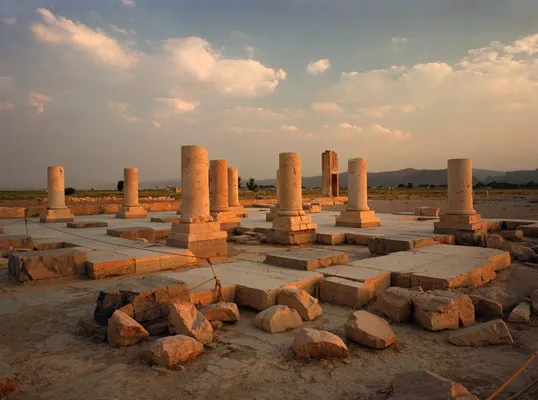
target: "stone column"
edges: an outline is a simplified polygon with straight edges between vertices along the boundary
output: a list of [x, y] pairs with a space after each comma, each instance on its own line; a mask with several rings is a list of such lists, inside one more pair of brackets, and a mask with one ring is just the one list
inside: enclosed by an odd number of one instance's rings
[[448, 161], [448, 207], [447, 214], [468, 215], [472, 215], [476, 214], [473, 205], [473, 194], [472, 171], [472, 159], [452, 159]]
[[45, 223], [52, 222], [69, 222], [74, 221], [74, 217], [65, 203], [65, 179], [64, 168], [60, 166], [50, 166], [47, 170], [47, 180], [48, 202], [47, 207], [43, 214], [40, 217], [40, 221]]
[[228, 199], [230, 207], [240, 207], [241, 205], [239, 201], [238, 170], [238, 168], [229, 167], [228, 170]]
[[368, 207], [367, 186], [367, 160], [363, 158], [348, 159], [348, 204], [345, 211], [342, 211], [340, 215], [336, 219], [336, 226], [356, 227], [360, 228], [375, 227], [380, 226], [380, 219], [375, 216], [375, 212]]
[[138, 219], [147, 217], [147, 212], [139, 203], [138, 172], [138, 168], [124, 168], [124, 198], [123, 205], [116, 215], [117, 218], [126, 219]]
[[267, 221], [271, 222], [277, 214], [280, 204], [280, 185], [279, 181], [280, 177], [279, 169], [277, 169], [276, 172], [276, 203], [270, 208], [270, 212], [266, 214], [266, 221]]
[[[190, 145], [181, 147], [181, 173], [182, 195], [181, 216], [180, 221], [172, 224], [171, 231], [167, 239], [167, 245], [187, 249], [197, 257], [219, 257], [227, 255], [227, 232], [221, 231], [220, 222], [216, 222], [210, 214], [209, 193], [208, 154], [206, 149], [198, 145]], [[224, 188], [227, 192], [227, 184]]]
[[267, 240], [272, 243], [276, 243], [288, 245], [297, 245], [315, 242], [317, 225], [311, 221], [311, 217], [306, 215], [302, 205], [301, 170], [301, 162], [298, 153], [280, 153], [279, 158], [278, 184], [279, 190], [278, 198], [279, 202], [279, 208], [276, 215], [273, 220], [273, 228], [267, 235]]
[[214, 220], [220, 222], [221, 229], [224, 230], [240, 226], [240, 218], [236, 216], [235, 212], [232, 212], [229, 206], [228, 185], [228, 168], [226, 160], [211, 160], [209, 172], [210, 172], [210, 212]]

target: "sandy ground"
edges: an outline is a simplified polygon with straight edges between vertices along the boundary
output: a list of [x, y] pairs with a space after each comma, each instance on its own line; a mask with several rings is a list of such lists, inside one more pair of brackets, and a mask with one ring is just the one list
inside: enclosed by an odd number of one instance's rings
[[[150, 342], [115, 350], [105, 343], [88, 340], [78, 326], [79, 318], [92, 314], [98, 293], [82, 284], [74, 285], [65, 284], [69, 287], [68, 295], [61, 298], [54, 294], [54, 289], [32, 288], [14, 293], [0, 292], [0, 359], [13, 364], [20, 381], [19, 391], [8, 398], [13, 400], [48, 399], [89, 399], [97, 397], [115, 397], [122, 400], [175, 399], [361, 399], [382, 400], [388, 397], [391, 377], [400, 372], [424, 368], [461, 383], [480, 398], [485, 398], [522, 365], [529, 356], [538, 349], [538, 321], [535, 317], [527, 326], [510, 326], [516, 344], [474, 348], [462, 348], [451, 345], [446, 339], [449, 332], [429, 332], [411, 323], [392, 326], [398, 338], [397, 344], [383, 351], [375, 351], [347, 342], [352, 356], [345, 360], [298, 361], [293, 358], [291, 347], [294, 333], [270, 334], [252, 327], [255, 311], [241, 309], [241, 322], [216, 332], [216, 340], [201, 356], [177, 371], [148, 366], [139, 356]], [[323, 303], [324, 316], [305, 326], [328, 330], [344, 338], [343, 325], [353, 310]], [[17, 313], [2, 312], [2, 296], [15, 295], [23, 302], [26, 296], [42, 296], [40, 305], [29, 307]], [[534, 362], [499, 399], [505, 399], [538, 376], [538, 362]], [[352, 258], [363, 258], [368, 251], [358, 246], [340, 246], [339, 250], [352, 252]], [[252, 258], [246, 247], [238, 245], [232, 253], [237, 258]], [[529, 400], [538, 398], [538, 387], [519, 399]], [[23, 362], [25, 358], [51, 352], [59, 353]], [[6, 270], [0, 270], [0, 288], [5, 277]], [[270, 246], [260, 246], [260, 258], [267, 250]], [[503, 280], [499, 279], [494, 284], [503, 286]], [[376, 313], [375, 303], [368, 308]]]

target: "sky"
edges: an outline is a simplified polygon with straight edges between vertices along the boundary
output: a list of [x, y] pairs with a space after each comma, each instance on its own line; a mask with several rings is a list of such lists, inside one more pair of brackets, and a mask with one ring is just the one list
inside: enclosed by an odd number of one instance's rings
[[322, 151], [337, 150], [341, 172], [346, 170], [348, 158], [367, 157], [370, 172], [409, 168], [444, 169], [448, 158], [472, 157], [474, 167], [499, 170], [538, 169], [538, 0], [35, 0], [0, 0], [0, 187], [45, 187], [47, 165], [63, 165], [68, 186], [92, 186], [121, 180], [124, 167], [138, 167], [141, 181], [180, 178], [180, 146], [198, 144], [208, 149], [210, 159], [227, 159], [230, 166], [238, 167], [241, 177], [274, 178], [279, 152], [299, 152], [304, 176], [320, 175]]

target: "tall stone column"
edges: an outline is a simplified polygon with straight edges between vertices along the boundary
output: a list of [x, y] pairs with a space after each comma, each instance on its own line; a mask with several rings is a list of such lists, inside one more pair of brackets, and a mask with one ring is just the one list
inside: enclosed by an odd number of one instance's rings
[[331, 150], [326, 150], [322, 155], [322, 197], [339, 197], [339, 187], [338, 164], [338, 156], [336, 152]]
[[47, 170], [47, 181], [48, 201], [47, 208], [40, 217], [40, 221], [44, 223], [55, 222], [69, 222], [74, 221], [74, 217], [65, 203], [65, 179], [64, 168], [60, 166], [50, 166]]
[[480, 214], [477, 214], [473, 207], [472, 159], [450, 159], [447, 164], [448, 168], [448, 209], [441, 213], [439, 222], [434, 222], [434, 233], [454, 234], [456, 244], [484, 245], [485, 241], [485, 236], [487, 233], [487, 223], [482, 221]]
[[375, 227], [380, 226], [380, 219], [375, 216], [375, 211], [368, 208], [367, 193], [367, 162], [365, 158], [348, 159], [348, 204], [345, 209], [336, 219], [336, 226], [364, 228]]
[[270, 208], [270, 212], [266, 214], [266, 221], [270, 222], [273, 221], [274, 217], [276, 216], [280, 206], [280, 185], [279, 181], [280, 177], [279, 169], [277, 169], [276, 172], [276, 203]]
[[235, 212], [232, 212], [229, 206], [229, 202], [228, 171], [227, 160], [211, 160], [209, 172], [210, 174], [210, 212], [214, 220], [220, 222], [221, 229], [224, 230], [240, 226], [240, 218], [236, 216]]
[[310, 243], [314, 242], [316, 238], [316, 231], [317, 225], [312, 222], [311, 217], [306, 215], [302, 205], [301, 164], [300, 156], [296, 153], [280, 153], [279, 158], [279, 176], [278, 180], [279, 190], [279, 207], [277, 214], [273, 220], [273, 229], [268, 233], [267, 238], [269, 242], [290, 245], [296, 245]]
[[138, 168], [124, 168], [124, 201], [122, 206], [116, 215], [117, 218], [126, 219], [135, 219], [147, 217], [147, 212], [139, 203]]
[[227, 232], [221, 231], [219, 222], [215, 222], [210, 214], [209, 199], [209, 193], [208, 154], [206, 149], [198, 145], [190, 145], [181, 147], [181, 174], [182, 194], [181, 217], [179, 222], [172, 224], [171, 231], [167, 239], [167, 245], [170, 246], [189, 249], [196, 257], [214, 257], [227, 256]]
[[246, 218], [248, 214], [240, 203], [239, 198], [239, 179], [238, 168], [232, 167], [228, 167], [228, 200], [230, 209], [235, 213], [237, 217]]

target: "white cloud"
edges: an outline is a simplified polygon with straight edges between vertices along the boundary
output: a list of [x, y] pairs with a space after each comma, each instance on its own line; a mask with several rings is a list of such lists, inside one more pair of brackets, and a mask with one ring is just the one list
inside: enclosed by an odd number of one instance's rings
[[14, 105], [12, 103], [8, 102], [0, 102], [0, 111], [8, 111], [13, 109], [14, 107]]
[[416, 111], [419, 105], [407, 104], [403, 104], [405, 105], [397, 106], [385, 105], [372, 107], [360, 108], [358, 111], [360, 115], [368, 117], [382, 117], [390, 112], [398, 111], [404, 113], [410, 113]]
[[153, 127], [158, 130], [159, 129], [161, 129], [162, 125], [160, 122], [156, 121], [152, 121]]
[[338, 125], [338, 127], [343, 129], [354, 130], [359, 132], [363, 130], [358, 126], [351, 124], [347, 122], [343, 122]]
[[52, 98], [43, 94], [36, 92], [31, 91], [33, 92], [29, 92], [28, 97], [28, 104], [36, 108], [36, 113], [39, 115], [43, 113], [45, 104], [53, 100], [52, 99]]
[[382, 126], [378, 124], [373, 124], [370, 128], [373, 133], [376, 134], [384, 135], [388, 136], [393, 139], [398, 140], [405, 140], [411, 138], [412, 134], [405, 132], [400, 131], [402, 130], [392, 130], [388, 128]]
[[343, 114], [343, 110], [337, 103], [331, 102], [315, 102], [311, 104], [312, 109], [317, 112], [324, 114], [331, 115], [335, 115], [335, 116]]
[[128, 7], [134, 8], [135, 6], [136, 8], [136, 4], [135, 1], [131, 0], [122, 0], [122, 4]]
[[128, 112], [128, 108], [129, 108], [131, 104], [130, 103], [114, 102], [109, 102], [108, 105], [111, 110], [116, 114], [120, 116], [123, 119], [128, 122], [140, 122], [140, 119], [136, 117], [129, 113]]
[[393, 37], [392, 40], [392, 46], [393, 50], [397, 51], [401, 51], [406, 43], [408, 42], [408, 38], [402, 37]]
[[253, 97], [272, 93], [281, 81], [286, 78], [286, 73], [281, 69], [273, 69], [265, 66], [256, 60], [248, 59], [234, 59], [225, 57], [211, 46], [206, 40], [198, 37], [189, 37], [180, 39], [170, 39], [165, 42], [164, 49], [171, 55], [179, 73], [185, 78], [190, 78], [196, 81], [210, 85], [223, 94], [248, 97]]
[[116, 40], [108, 36], [100, 30], [93, 30], [87, 26], [78, 22], [74, 22], [64, 17], [57, 17], [48, 10], [40, 8], [36, 11], [42, 18], [44, 23], [36, 23], [30, 27], [35, 37], [41, 42], [58, 45], [68, 45], [75, 49], [83, 51], [97, 60], [108, 66], [121, 69], [127, 69], [132, 67], [137, 61], [137, 56], [124, 47]]
[[291, 131], [299, 131], [299, 128], [293, 125], [282, 125], [281, 128], [282, 130]]
[[4, 17], [6, 18], [2, 18], [3, 23], [7, 24], [8, 25], [16, 25], [17, 21], [17, 18], [15, 17]]
[[199, 102], [190, 102], [183, 100], [179, 98], [156, 98], [155, 101], [157, 103], [163, 104], [165, 105], [176, 113], [186, 113], [194, 111], [199, 105]]
[[313, 62], [309, 63], [306, 68], [307, 72], [313, 75], [316, 75], [321, 74], [328, 70], [331, 66], [330, 61], [329, 59], [320, 59], [320, 60]]

